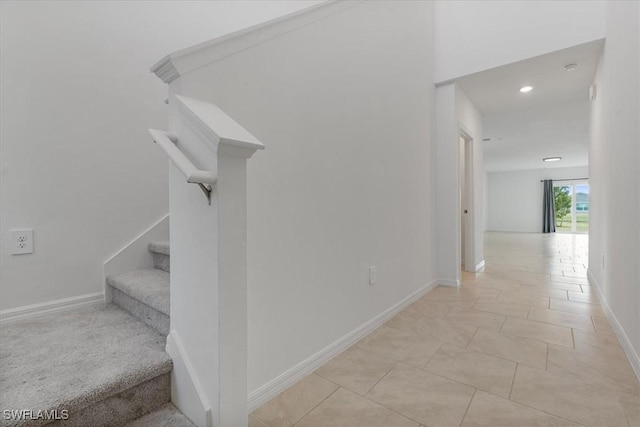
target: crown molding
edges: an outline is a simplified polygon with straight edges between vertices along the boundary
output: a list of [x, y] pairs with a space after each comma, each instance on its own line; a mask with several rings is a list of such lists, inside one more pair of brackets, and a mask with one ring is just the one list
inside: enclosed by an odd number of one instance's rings
[[331, 0], [324, 3], [232, 33], [167, 55], [151, 67], [150, 71], [155, 74], [166, 83], [170, 83], [177, 78], [199, 68], [216, 62], [231, 55], [306, 26], [361, 3], [365, 0]]

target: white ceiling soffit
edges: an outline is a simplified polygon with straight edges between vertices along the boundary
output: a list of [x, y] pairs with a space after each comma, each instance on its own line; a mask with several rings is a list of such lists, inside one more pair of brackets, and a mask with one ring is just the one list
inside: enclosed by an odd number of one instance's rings
[[[576, 102], [534, 107], [529, 109], [485, 115], [483, 119], [483, 130], [485, 137], [492, 134], [491, 141], [482, 141], [484, 166], [485, 170], [489, 172], [584, 166], [588, 165], [588, 152], [590, 105], [588, 99]], [[561, 161], [544, 163], [542, 158], [556, 156], [562, 157]]]
[[[483, 116], [483, 139], [490, 139], [482, 142], [485, 170], [489, 172], [584, 166], [588, 165], [588, 146], [590, 111], [589, 88], [593, 82], [597, 66], [602, 51], [603, 39], [460, 78], [456, 82], [481, 112]], [[562, 156], [562, 161], [550, 163], [541, 162], [543, 157]], [[524, 86], [533, 86], [533, 91], [523, 94], [518, 90]], [[578, 68], [568, 72], [564, 66], [576, 63]]]
[[[487, 114], [531, 108], [537, 106], [554, 104], [588, 99], [588, 90], [593, 81], [603, 44], [603, 39], [587, 43], [467, 76], [457, 79], [456, 82], [483, 114]], [[525, 95], [519, 92], [520, 88], [528, 85], [535, 89]], [[565, 65], [577, 62], [578, 66], [574, 71], [565, 71]]]

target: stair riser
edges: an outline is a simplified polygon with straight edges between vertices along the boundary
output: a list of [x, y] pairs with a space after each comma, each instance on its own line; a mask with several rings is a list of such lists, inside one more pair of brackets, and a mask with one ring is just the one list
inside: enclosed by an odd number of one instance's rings
[[94, 404], [77, 412], [71, 413], [68, 420], [56, 421], [46, 425], [58, 427], [85, 427], [89, 425], [93, 427], [106, 427], [123, 425], [149, 413], [170, 401], [171, 395], [170, 373], [166, 373]]
[[169, 334], [170, 321], [169, 316], [154, 309], [122, 292], [114, 287], [110, 286], [112, 294], [113, 303], [142, 321], [149, 326], [165, 336]]
[[159, 253], [152, 253], [153, 263], [154, 268], [155, 268], [168, 272], [170, 272], [170, 256], [168, 255], [163, 254]]

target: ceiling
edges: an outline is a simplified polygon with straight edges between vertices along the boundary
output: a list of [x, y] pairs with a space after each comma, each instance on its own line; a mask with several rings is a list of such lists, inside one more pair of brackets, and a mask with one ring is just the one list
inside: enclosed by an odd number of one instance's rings
[[[485, 169], [490, 172], [561, 167], [586, 166], [588, 161], [588, 136], [590, 113], [589, 88], [593, 81], [602, 49], [603, 40], [592, 42], [463, 77], [456, 81], [483, 115], [483, 139], [491, 138], [483, 143]], [[560, 162], [542, 163], [542, 157], [563, 156]], [[524, 94], [519, 92], [519, 88], [526, 85], [533, 86], [533, 91]], [[565, 71], [565, 65], [575, 63], [579, 66], [574, 71]]]

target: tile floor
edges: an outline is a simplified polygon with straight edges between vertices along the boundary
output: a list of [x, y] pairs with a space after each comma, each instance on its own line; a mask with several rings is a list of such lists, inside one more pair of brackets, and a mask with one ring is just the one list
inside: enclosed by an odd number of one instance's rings
[[485, 237], [485, 272], [476, 274], [463, 273], [461, 288], [438, 287], [408, 307], [380, 328], [251, 414], [250, 427], [344, 427], [556, 426], [640, 427], [640, 385], [586, 278], [588, 240], [587, 235], [487, 233]]

